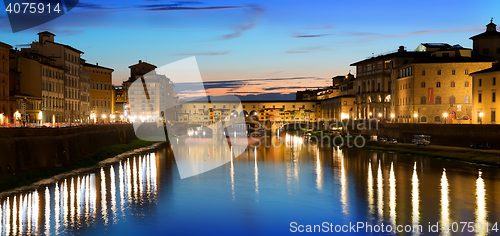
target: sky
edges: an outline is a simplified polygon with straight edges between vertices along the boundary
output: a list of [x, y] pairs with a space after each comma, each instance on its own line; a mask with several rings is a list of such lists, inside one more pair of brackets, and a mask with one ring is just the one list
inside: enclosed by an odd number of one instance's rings
[[217, 0], [205, 1], [119, 0], [80, 0], [75, 8], [58, 18], [42, 25], [16, 33], [12, 32], [6, 12], [0, 10], [0, 41], [19, 48], [39, 39], [35, 33], [47, 30], [56, 34], [55, 41], [72, 46], [84, 52], [82, 56], [89, 63], [94, 63], [114, 69], [113, 84], [119, 85], [130, 76], [128, 66], [135, 64], [141, 59], [159, 67], [195, 55], [204, 82], [209, 85], [206, 90], [252, 98], [267, 97], [294, 99], [293, 93], [298, 90], [329, 86], [332, 77], [356, 71], [350, 64], [368, 57], [395, 50], [402, 45], [413, 51], [420, 43], [441, 42], [472, 48], [472, 41], [468, 38], [484, 31], [491, 18], [500, 25], [500, 2], [495, 0], [473, 1], [458, 0], [452, 1], [431, 1], [427, 0], [413, 1], [364, 1], [270, 0], [263, 1]]

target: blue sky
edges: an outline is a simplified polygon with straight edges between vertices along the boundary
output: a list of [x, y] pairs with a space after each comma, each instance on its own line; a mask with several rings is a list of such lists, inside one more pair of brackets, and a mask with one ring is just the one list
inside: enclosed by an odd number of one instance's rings
[[[265, 92], [290, 93], [290, 89], [265, 89], [271, 87], [295, 87], [291, 90], [329, 85], [331, 77], [355, 70], [348, 65], [371, 56], [397, 49], [400, 44], [414, 50], [420, 42], [445, 42], [451, 44], [460, 44], [465, 47], [473, 47], [469, 37], [482, 32], [492, 16], [500, 23], [500, 2], [492, 0], [478, 1], [356, 1], [275, 0], [259, 1], [169, 1], [153, 0], [133, 1], [127, 0], [115, 1], [80, 0], [79, 4], [68, 13], [43, 25], [17, 33], [12, 33], [6, 13], [0, 12], [0, 41], [19, 47], [38, 39], [36, 32], [47, 30], [55, 33], [57, 42], [68, 44], [85, 52], [82, 56], [90, 63], [95, 63], [115, 69], [114, 84], [119, 84], [128, 77], [128, 66], [142, 60], [160, 66], [195, 55], [204, 81], [226, 81], [241, 80], [239, 91], [250, 91], [253, 95]], [[279, 80], [275, 78], [313, 78], [306, 81], [299, 79]], [[263, 87], [251, 87], [263, 83], [268, 84]], [[177, 4], [175, 9], [171, 4]]]

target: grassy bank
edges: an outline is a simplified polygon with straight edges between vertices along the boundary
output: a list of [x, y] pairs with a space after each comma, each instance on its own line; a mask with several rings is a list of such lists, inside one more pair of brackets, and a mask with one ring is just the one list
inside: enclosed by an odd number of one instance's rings
[[76, 169], [94, 166], [101, 161], [116, 156], [120, 154], [140, 148], [150, 146], [158, 142], [145, 141], [137, 139], [128, 144], [118, 144], [100, 148], [91, 153], [86, 154], [72, 160], [63, 167], [44, 169], [22, 173], [20, 173], [0, 179], [0, 192], [31, 184], [38, 181], [63, 173], [71, 171]]

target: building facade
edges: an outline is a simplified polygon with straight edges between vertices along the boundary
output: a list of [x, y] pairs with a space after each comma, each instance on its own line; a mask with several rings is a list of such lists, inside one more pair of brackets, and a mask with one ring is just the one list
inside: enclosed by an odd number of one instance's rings
[[416, 59], [428, 56], [430, 54], [425, 51], [408, 51], [402, 46], [395, 52], [390, 52], [379, 56], [373, 57], [351, 64], [351, 66], [356, 66], [356, 79], [352, 82], [356, 100], [356, 119], [365, 119], [378, 118], [382, 120], [388, 120], [393, 111], [391, 108], [395, 105], [392, 99], [394, 88], [394, 81], [390, 79], [393, 68], [413, 61]]
[[494, 67], [476, 72], [471, 74], [473, 79], [472, 88], [473, 91], [472, 98], [473, 109], [472, 114], [472, 120], [474, 124], [498, 124], [496, 115], [498, 110], [500, 113], [500, 105], [496, 98], [499, 96], [496, 96], [498, 87], [498, 79], [500, 79], [500, 65], [498, 64], [494, 66]]
[[0, 126], [6, 124], [7, 124], [13, 120], [13, 116], [14, 104], [9, 97], [9, 79], [10, 81], [9, 72], [9, 51], [13, 46], [0, 42]]
[[110, 115], [114, 114], [113, 94], [112, 77], [113, 69], [101, 66], [100, 67], [97, 63], [95, 64], [83, 63], [83, 71], [90, 74], [90, 79], [89, 83], [90, 91], [90, 100], [89, 104], [90, 108], [90, 114], [95, 121], [98, 122], [109, 121]]
[[394, 100], [395, 104], [394, 115], [395, 122], [402, 123], [461, 123], [466, 124], [471, 122], [472, 110], [472, 105], [471, 101], [472, 93], [472, 78], [469, 74], [473, 72], [491, 67], [492, 61], [487, 59], [471, 58], [471, 49], [457, 48], [452, 48], [447, 50], [440, 50], [433, 53], [431, 57], [397, 67], [393, 72], [392, 76], [396, 82], [395, 85], [395, 95]]
[[81, 108], [81, 92], [80, 88], [81, 56], [83, 52], [70, 46], [54, 42], [55, 35], [49, 32], [46, 31], [38, 33], [39, 41], [31, 43], [31, 49], [35, 52], [55, 60], [55, 65], [58, 66], [63, 67], [65, 72], [64, 75], [64, 122], [75, 122], [84, 118], [84, 114]]

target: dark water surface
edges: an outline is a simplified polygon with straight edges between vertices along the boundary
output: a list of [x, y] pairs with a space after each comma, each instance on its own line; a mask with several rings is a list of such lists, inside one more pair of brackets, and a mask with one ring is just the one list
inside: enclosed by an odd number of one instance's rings
[[[495, 225], [500, 219], [500, 184], [499, 169], [408, 155], [357, 149], [339, 149], [306, 144], [302, 138], [285, 134], [275, 140], [274, 144], [281, 142], [280, 147], [249, 147], [245, 153], [223, 166], [200, 175], [181, 180], [169, 147], [164, 146], [152, 153], [131, 157], [92, 173], [77, 175], [31, 191], [5, 196], [0, 199], [0, 232], [4, 235], [34, 234], [39, 235], [216, 235], [268, 235], [297, 234], [290, 231], [306, 229], [308, 224], [318, 232], [324, 221], [338, 226], [361, 223], [371, 225], [371, 231], [377, 231], [377, 226], [422, 225], [423, 235], [457, 235], [453, 231], [465, 231], [464, 235], [497, 235]], [[432, 226], [439, 222], [439, 229], [448, 222], [450, 231], [429, 234], [429, 221]], [[357, 234], [367, 234], [366, 227], [358, 230]], [[468, 227], [473, 224], [475, 232], [467, 232]], [[471, 222], [463, 229], [461, 222]], [[395, 234], [386, 232], [370, 234]], [[419, 233], [398, 233], [415, 235]]]

